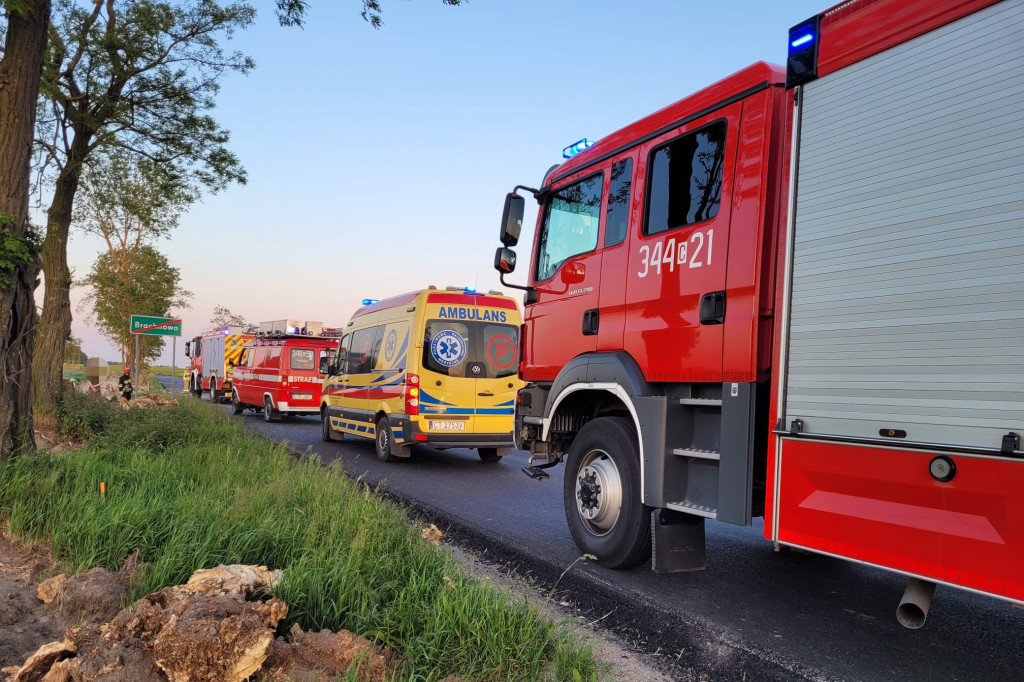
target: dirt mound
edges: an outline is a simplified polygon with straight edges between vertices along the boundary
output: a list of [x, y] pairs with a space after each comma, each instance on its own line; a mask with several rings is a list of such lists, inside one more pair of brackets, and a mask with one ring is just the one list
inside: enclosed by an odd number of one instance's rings
[[122, 397], [118, 397], [118, 403], [122, 410], [137, 409], [150, 409], [169, 406], [178, 406], [179, 402], [175, 399], [168, 399], [156, 393], [150, 393], [150, 394], [139, 396], [130, 401], [127, 400]]
[[[19, 668], [6, 668], [8, 682], [164, 682], [240, 682], [259, 672], [257, 679], [318, 681], [331, 679], [355, 666], [360, 670], [359, 680], [381, 681], [390, 662], [387, 654], [362, 638], [347, 632], [304, 633], [295, 626], [290, 642], [274, 637], [276, 626], [286, 615], [289, 607], [277, 597], [268, 597], [266, 591], [281, 581], [281, 572], [253, 566], [221, 566], [195, 573], [185, 585], [173, 586], [142, 598], [100, 626], [98, 619], [68, 628], [64, 640], [43, 646]], [[109, 604], [116, 591], [109, 586], [125, 587], [138, 567], [137, 561], [117, 574], [97, 568], [69, 579], [61, 586], [59, 579], [40, 586], [40, 594], [49, 596], [55, 605], [62, 602], [82, 608], [81, 594], [91, 593], [90, 609], [93, 614]]]
[[335, 679], [336, 674], [351, 670], [359, 673], [356, 679], [370, 681], [382, 680], [386, 671], [393, 663], [388, 654], [363, 638], [346, 631], [334, 632], [323, 630], [317, 633], [303, 631], [294, 625], [289, 634], [290, 643], [281, 638], [277, 639], [263, 668], [263, 673], [268, 680], [290, 680], [296, 682], [325, 682]]

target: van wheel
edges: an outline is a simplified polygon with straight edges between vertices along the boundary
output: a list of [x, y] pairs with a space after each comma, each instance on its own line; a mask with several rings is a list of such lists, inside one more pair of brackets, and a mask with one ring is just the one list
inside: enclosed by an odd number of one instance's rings
[[321, 438], [323, 442], [331, 442], [340, 439], [335, 434], [330, 424], [328, 409], [325, 408], [321, 410]]
[[497, 452], [497, 448], [477, 448], [479, 458], [484, 462], [493, 463], [500, 462], [501, 458]]
[[392, 443], [393, 435], [388, 420], [387, 416], [383, 416], [378, 419], [376, 426], [375, 451], [377, 458], [383, 462], [392, 462], [398, 459], [391, 454], [390, 448]]
[[269, 396], [265, 396], [263, 412], [264, 421], [269, 423], [277, 420], [279, 415], [275, 409]]
[[245, 407], [238, 399], [237, 391], [233, 390], [231, 398], [232, 412], [233, 415], [239, 415], [244, 411]]
[[612, 568], [629, 568], [649, 559], [651, 552], [650, 509], [642, 501], [637, 435], [631, 421], [621, 417], [602, 417], [586, 423], [572, 442], [567, 459], [563, 487], [563, 505], [571, 535], [581, 552], [595, 555], [602, 565]]

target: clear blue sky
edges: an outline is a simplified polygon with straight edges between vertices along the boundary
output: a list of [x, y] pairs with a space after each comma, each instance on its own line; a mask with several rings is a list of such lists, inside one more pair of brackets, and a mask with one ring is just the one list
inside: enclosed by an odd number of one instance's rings
[[[205, 328], [215, 305], [223, 305], [253, 321], [287, 318], [319, 320], [333, 326], [343, 325], [364, 297], [380, 298], [433, 284], [501, 288], [492, 267], [504, 195], [516, 184], [536, 185], [550, 166], [561, 161], [561, 148], [584, 136], [594, 140], [756, 61], [784, 62], [788, 27], [830, 6], [827, 0], [610, 1], [472, 0], [462, 7], [446, 7], [438, 0], [384, 0], [384, 27], [377, 32], [361, 19], [359, 0], [313, 0], [305, 29], [278, 27], [270, 0], [253, 0], [261, 14], [251, 30], [236, 36], [231, 45], [256, 59], [256, 72], [224, 82], [215, 116], [232, 133], [231, 146], [248, 170], [249, 183], [207, 198], [184, 216], [172, 239], [157, 245], [181, 271], [184, 287], [195, 293], [191, 310], [182, 310], [185, 339]], [[73, 332], [84, 340], [84, 352], [114, 360], [119, 355], [88, 323], [86, 314], [74, 310]], [[79, 275], [88, 271], [102, 244], [73, 233], [69, 258]], [[531, 245], [535, 207], [528, 201], [528, 225], [519, 246], [522, 264]], [[161, 361], [170, 365], [170, 342]], [[522, 283], [526, 273], [518, 272], [510, 279]], [[185, 360], [179, 342], [177, 366]], [[73, 307], [82, 294], [73, 290]]]

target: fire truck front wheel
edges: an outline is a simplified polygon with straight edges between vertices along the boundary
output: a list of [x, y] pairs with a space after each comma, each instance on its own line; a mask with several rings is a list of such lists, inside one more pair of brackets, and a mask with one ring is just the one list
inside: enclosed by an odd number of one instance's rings
[[612, 568], [630, 568], [649, 559], [651, 551], [650, 509], [642, 503], [639, 455], [636, 432], [631, 421], [621, 417], [601, 417], [586, 423], [572, 442], [567, 459], [563, 487], [563, 503], [570, 532], [577, 546], [585, 553], [594, 555], [602, 565]]

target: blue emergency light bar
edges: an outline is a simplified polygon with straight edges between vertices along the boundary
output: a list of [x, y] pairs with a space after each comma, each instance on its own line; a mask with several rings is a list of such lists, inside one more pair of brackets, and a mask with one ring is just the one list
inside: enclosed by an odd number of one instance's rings
[[790, 44], [791, 48], [798, 48], [813, 41], [815, 37], [813, 33], [805, 33], [805, 34], [791, 41]]
[[563, 158], [569, 159], [593, 145], [595, 143], [584, 138], [563, 149]]
[[371, 305], [379, 303], [379, 299], [370, 299], [368, 298], [361, 301], [362, 305]]
[[813, 80], [817, 77], [819, 40], [820, 34], [820, 16], [815, 16], [791, 28], [789, 32], [786, 87], [791, 88]]

